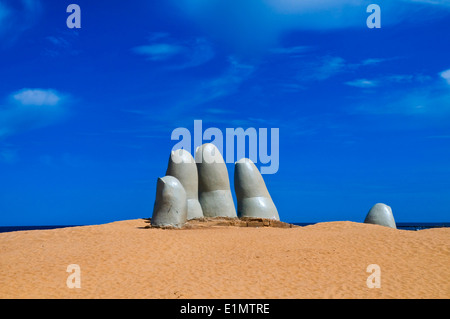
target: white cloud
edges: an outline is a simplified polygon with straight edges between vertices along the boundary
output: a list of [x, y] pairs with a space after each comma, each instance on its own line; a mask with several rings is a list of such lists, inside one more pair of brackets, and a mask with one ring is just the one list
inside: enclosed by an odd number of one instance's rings
[[367, 66], [371, 65], [375, 65], [386, 61], [388, 59], [374, 58], [368, 58], [370, 59], [363, 60], [361, 63], [361, 65]]
[[335, 57], [331, 56], [329, 57], [324, 57], [322, 60], [322, 64], [317, 68], [315, 73], [314, 76], [319, 80], [324, 80], [341, 72], [345, 70], [348, 65], [344, 59], [340, 57]]
[[420, 74], [394, 74], [396, 75], [391, 75], [385, 76], [382, 80], [386, 82], [395, 83], [424, 83], [432, 79], [431, 77], [426, 75]]
[[192, 40], [189, 46], [188, 44], [188, 49], [186, 54], [184, 57], [184, 61], [177, 65], [171, 66], [175, 69], [182, 69], [199, 66], [211, 60], [215, 55], [214, 51], [211, 45], [206, 39], [202, 38], [196, 38], [193, 42]]
[[375, 79], [367, 80], [369, 79], [358, 79], [350, 81], [345, 82], [346, 85], [362, 88], [366, 88], [396, 84], [413, 84], [417, 83], [422, 84], [426, 82], [431, 80], [431, 77], [421, 74], [395, 74], [393, 75], [380, 76]]
[[266, 0], [265, 2], [269, 4], [273, 9], [279, 12], [292, 14], [297, 13], [312, 12], [316, 12], [325, 9], [331, 10], [348, 6], [358, 6], [365, 1], [357, 0], [342, 0], [338, 1], [332, 0], [320, 0], [310, 1], [276, 0]]
[[212, 114], [222, 115], [231, 114], [235, 114], [237, 113], [233, 110], [227, 109], [211, 108], [207, 108], [209, 109], [205, 109], [206, 112]]
[[79, 39], [79, 33], [74, 30], [69, 31], [71, 32], [64, 31], [60, 31], [56, 34], [47, 36], [44, 43], [45, 47], [43, 50], [43, 55], [52, 57], [53, 58], [62, 55], [70, 55], [74, 56], [80, 54], [83, 50], [78, 49], [77, 43]]
[[278, 47], [271, 50], [270, 50], [272, 53], [279, 54], [296, 55], [305, 53], [311, 50], [313, 48], [309, 46], [293, 46], [291, 47]]
[[183, 47], [176, 45], [169, 44], [165, 43], [157, 43], [159, 44], [146, 45], [140, 46], [133, 48], [133, 52], [146, 56], [149, 60], [154, 61], [159, 61], [168, 59], [182, 52], [183, 51]]
[[449, 69], [447, 70], [446, 70], [440, 73], [440, 75], [443, 79], [447, 81], [448, 84], [450, 84], [450, 69]]
[[0, 106], [0, 138], [37, 128], [48, 126], [58, 122], [67, 115], [67, 110], [66, 106], [68, 98], [64, 95], [55, 90], [49, 89], [24, 89], [10, 94], [5, 105]]
[[[4, 149], [0, 149], [0, 162], [6, 163], [8, 164], [12, 164], [16, 162], [17, 162], [18, 158], [16, 150], [11, 149], [7, 148], [2, 148]], [[0, 136], [1, 138], [1, 133]]]
[[50, 36], [46, 37], [46, 41], [47, 40], [56, 46], [66, 48], [70, 46], [70, 44], [67, 40], [60, 36]]
[[[389, 59], [373, 58], [369, 58], [358, 61], [349, 61], [340, 56], [326, 55], [317, 55], [316, 52], [306, 52], [313, 49], [312, 47], [297, 46], [290, 48], [277, 48], [271, 50], [272, 54], [271, 58], [278, 59], [274, 62], [287, 65], [283, 74], [283, 81], [274, 84], [281, 88], [284, 92], [295, 92], [306, 89], [308, 84], [312, 84], [319, 81], [325, 81], [333, 78], [337, 76], [344, 76], [353, 75], [362, 68], [365, 75], [372, 71], [367, 69], [384, 62]], [[379, 83], [378, 79], [375, 80], [371, 79], [358, 78], [356, 79], [347, 79], [347, 85], [362, 87], [377, 86]], [[295, 52], [305, 52], [299, 59]], [[282, 77], [276, 77], [276, 81]]]
[[0, 3], [0, 24], [3, 25], [10, 14], [11, 13], [9, 8], [4, 4], [1, 1]]
[[179, 41], [171, 39], [167, 33], [156, 33], [149, 37], [150, 41], [159, 41], [146, 45], [138, 46], [133, 48], [132, 51], [137, 54], [145, 56], [150, 61], [158, 62], [159, 61], [167, 61], [172, 69], [182, 69], [194, 67], [204, 64], [213, 58], [215, 54], [210, 43], [206, 39], [202, 38], [189, 39], [185, 41]]
[[376, 81], [364, 79], [356, 79], [358, 80], [349, 81], [344, 84], [351, 86], [362, 88], [368, 88], [375, 87], [379, 84]]
[[40, 0], [19, 0], [21, 1], [13, 0], [4, 0], [0, 2], [0, 36], [2, 40], [0, 44], [5, 45], [11, 45], [21, 33], [35, 25], [42, 13], [42, 8]]
[[[215, 76], [207, 77], [203, 77], [196, 81], [188, 81], [182, 90], [170, 91], [166, 91], [167, 99], [158, 103], [164, 107], [158, 107], [151, 109], [129, 109], [124, 111], [138, 115], [141, 118], [151, 119], [154, 123], [150, 128], [146, 127], [146, 130], [150, 130], [154, 133], [165, 129], [167, 125], [177, 127], [185, 125], [184, 123], [192, 121], [200, 116], [205, 121], [227, 120], [231, 123], [230, 117], [234, 118], [236, 114], [232, 111], [226, 111], [221, 108], [220, 103], [214, 103], [239, 92], [244, 84], [253, 76], [256, 66], [242, 61], [233, 56], [230, 56], [223, 71]], [[174, 118], [173, 114], [181, 115]]]
[[18, 102], [23, 105], [49, 106], [53, 106], [59, 103], [62, 97], [60, 94], [53, 90], [47, 89], [49, 90], [37, 89], [23, 89], [12, 95], [12, 99]]
[[363, 96], [359, 105], [352, 108], [351, 112], [366, 114], [421, 116], [440, 118], [444, 116], [450, 116], [450, 92], [447, 88], [443, 88], [439, 83], [435, 82], [416, 88], [406, 88], [394, 89], [376, 97], [371, 97]]
[[[372, 92], [367, 92], [360, 96], [360, 102], [356, 105], [350, 108], [351, 113], [387, 115], [394, 115], [433, 118], [442, 118], [450, 116], [450, 89], [445, 85], [436, 77], [432, 77], [421, 74], [415, 74], [409, 75], [401, 74], [397, 75], [378, 76], [375, 80], [366, 80], [369, 82], [375, 82], [378, 86], [383, 88], [383, 94], [379, 94], [379, 90]], [[450, 75], [450, 69], [438, 74], [449, 83]], [[363, 81], [356, 80], [345, 83], [349, 85], [364, 87]]]
[[[196, 24], [202, 28], [213, 37], [233, 46], [237, 50], [255, 50], [264, 49], [277, 43], [283, 33], [294, 30], [327, 30], [347, 28], [365, 28], [367, 15], [366, 8], [374, 1], [368, 0], [254, 0], [241, 1], [219, 0], [172, 0], [171, 3]], [[448, 0], [390, 0], [380, 3], [383, 19], [383, 26], [408, 23], [420, 23], [429, 19], [431, 14], [434, 19], [448, 15]]]
[[[340, 10], [345, 7], [349, 8], [356, 7], [358, 8], [363, 6], [366, 7], [374, 1], [360, 0], [342, 0], [338, 1], [334, 0], [316, 0], [312, 1], [292, 0], [265, 0], [268, 4], [276, 10], [285, 13], [293, 13], [314, 12], [326, 10]], [[450, 0], [389, 0], [389, 2], [398, 5], [403, 5], [402, 2], [419, 3], [445, 6], [450, 5]], [[382, 8], [386, 3], [380, 3]]]
[[229, 66], [227, 70], [220, 76], [209, 81], [205, 81], [202, 86], [200, 90], [196, 104], [207, 102], [212, 100], [218, 98], [232, 94], [236, 92], [240, 86], [242, 82], [246, 80], [251, 76], [255, 69], [253, 65], [246, 64], [239, 62], [235, 57], [229, 57]]
[[450, 6], [450, 0], [404, 0], [402, 1], [409, 2], [413, 2], [429, 4], [433, 5]]
[[328, 79], [341, 73], [345, 73], [355, 68], [356, 65], [349, 63], [341, 57], [337, 56], [314, 56], [312, 60], [304, 59], [295, 64], [295, 67], [298, 71], [296, 75], [296, 80], [302, 83], [313, 81], [323, 81]]

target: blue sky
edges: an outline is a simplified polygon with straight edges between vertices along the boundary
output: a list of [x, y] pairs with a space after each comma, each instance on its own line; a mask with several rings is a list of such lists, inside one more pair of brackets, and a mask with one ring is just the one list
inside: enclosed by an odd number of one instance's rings
[[[255, 0], [232, 1], [218, 0], [112, 1], [0, 0], [0, 225], [92, 224], [151, 216], [158, 176], [164, 176], [170, 151], [176, 142], [169, 138], [176, 127], [192, 129], [195, 118], [203, 121], [203, 128], [280, 128], [280, 164], [277, 174], [263, 176], [283, 221], [314, 222], [341, 220], [361, 222], [372, 205], [380, 201], [391, 206], [397, 222], [450, 221], [450, 0], [333, 1]], [[68, 29], [66, 8], [72, 2], [81, 7], [81, 29]], [[367, 29], [367, 5], [377, 3], [381, 9], [381, 29]], [[228, 164], [230, 179], [233, 188], [233, 164]]]

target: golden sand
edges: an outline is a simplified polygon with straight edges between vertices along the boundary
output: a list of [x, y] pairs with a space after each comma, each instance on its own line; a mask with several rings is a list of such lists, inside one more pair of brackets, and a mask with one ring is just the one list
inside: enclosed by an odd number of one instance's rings
[[[98, 225], [48, 230], [21, 231], [0, 234], [0, 298], [450, 298], [450, 228], [441, 228], [416, 231], [397, 230], [375, 225], [350, 222], [327, 222], [304, 227], [287, 228], [218, 226], [177, 230], [145, 228], [146, 220], [138, 219]], [[380, 268], [380, 288], [367, 288], [367, 266], [376, 263]], [[81, 288], [68, 288], [67, 283], [69, 264], [79, 264]]]

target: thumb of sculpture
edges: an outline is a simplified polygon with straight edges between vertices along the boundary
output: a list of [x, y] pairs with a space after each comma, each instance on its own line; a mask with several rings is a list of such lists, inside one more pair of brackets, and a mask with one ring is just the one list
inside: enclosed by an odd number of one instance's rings
[[391, 207], [382, 203], [377, 203], [371, 208], [366, 217], [364, 223], [376, 224], [378, 225], [390, 227], [396, 229], [396, 224], [393, 215]]
[[166, 226], [177, 227], [181, 227], [186, 223], [187, 217], [187, 204], [186, 193], [182, 185], [177, 178], [170, 176], [166, 176], [162, 178], [158, 178], [156, 197], [151, 221], [151, 225], [155, 227], [162, 227]]
[[222, 156], [216, 146], [210, 143], [206, 143], [197, 148], [195, 156], [195, 160], [197, 164], [198, 174], [198, 184], [199, 182], [198, 192], [199, 200], [205, 217], [237, 217], [233, 199], [231, 192], [227, 168]]
[[172, 151], [169, 160], [168, 167], [166, 173], [167, 176], [172, 176], [177, 178], [183, 186], [186, 192], [187, 200], [187, 219], [189, 220], [203, 217], [202, 209], [198, 199], [198, 176], [197, 167], [194, 159], [190, 153], [182, 148], [178, 150]]
[[262, 176], [257, 168], [251, 160], [246, 158], [243, 158], [235, 163], [234, 181], [235, 187], [235, 191], [237, 200], [238, 212], [239, 217], [255, 217], [279, 220], [279, 215], [276, 207], [268, 191]]

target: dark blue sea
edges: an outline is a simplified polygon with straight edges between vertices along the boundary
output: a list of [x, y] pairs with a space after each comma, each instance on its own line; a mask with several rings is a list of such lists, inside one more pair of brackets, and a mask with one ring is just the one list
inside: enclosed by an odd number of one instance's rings
[[0, 233], [18, 231], [41, 230], [54, 229], [60, 228], [73, 227], [79, 226], [77, 225], [43, 225], [41, 226], [0, 226]]
[[[421, 222], [414, 222], [406, 223], [398, 222], [400, 223], [396, 223], [397, 229], [408, 230], [417, 231], [417, 230], [433, 228], [450, 227], [450, 223], [448, 222], [429, 222], [425, 223]], [[293, 223], [294, 225], [305, 226], [311, 225], [316, 223]]]
[[[450, 227], [450, 223], [448, 222], [422, 223], [418, 222], [408, 223], [400, 223], [402, 222], [396, 224], [398, 229], [417, 231], [417, 230], [433, 228]], [[71, 227], [82, 226], [80, 225], [45, 225], [43, 226], [0, 226], [0, 233], [17, 231], [40, 230], [53, 229]], [[306, 226], [316, 224], [314, 223], [293, 223], [291, 224], [302, 226]]]

